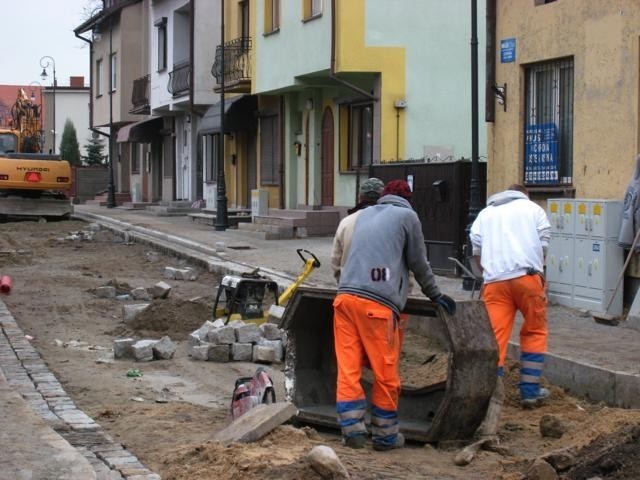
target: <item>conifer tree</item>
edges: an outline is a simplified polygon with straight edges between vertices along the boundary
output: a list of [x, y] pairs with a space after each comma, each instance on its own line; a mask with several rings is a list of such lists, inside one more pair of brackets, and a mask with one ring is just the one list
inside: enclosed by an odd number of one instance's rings
[[62, 159], [67, 161], [72, 165], [81, 165], [79, 144], [77, 138], [76, 130], [71, 120], [67, 118], [64, 128], [60, 145], [60, 155]]

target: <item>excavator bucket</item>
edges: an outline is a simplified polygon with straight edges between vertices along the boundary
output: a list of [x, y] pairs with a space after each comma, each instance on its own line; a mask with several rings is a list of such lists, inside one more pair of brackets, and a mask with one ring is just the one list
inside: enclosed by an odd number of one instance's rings
[[[410, 314], [401, 363], [411, 359], [406, 337], [413, 337], [413, 346], [424, 344], [437, 345], [433, 354], [413, 366], [401, 365], [402, 386], [398, 411], [401, 432], [410, 440], [433, 443], [471, 439], [484, 417], [495, 386], [498, 353], [494, 335], [483, 303], [476, 300], [458, 302], [456, 315], [448, 315], [436, 304], [424, 298], [409, 298], [404, 313]], [[333, 334], [333, 301], [336, 295], [336, 290], [300, 287], [287, 305], [279, 326], [287, 331], [288, 340], [285, 364], [285, 388], [287, 399], [295, 404], [299, 411], [297, 419], [304, 423], [339, 429], [336, 417], [336, 364]], [[362, 383], [369, 398], [371, 382], [365, 374]]]

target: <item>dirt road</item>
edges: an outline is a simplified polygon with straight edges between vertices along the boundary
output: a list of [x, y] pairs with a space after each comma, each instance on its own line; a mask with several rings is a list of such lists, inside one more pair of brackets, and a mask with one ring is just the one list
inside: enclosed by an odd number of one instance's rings
[[[318, 432], [313, 429], [283, 426], [258, 443], [225, 447], [206, 441], [212, 434], [227, 425], [231, 391], [236, 377], [252, 374], [256, 366], [250, 363], [193, 362], [186, 354], [186, 336], [211, 316], [211, 307], [219, 278], [202, 271], [196, 281], [173, 281], [169, 300], [155, 300], [152, 312], [133, 329], [122, 322], [122, 300], [97, 298], [92, 290], [110, 282], [126, 287], [149, 287], [161, 280], [164, 266], [181, 266], [181, 262], [136, 244], [129, 244], [101, 229], [91, 241], [68, 239], [69, 233], [87, 228], [87, 224], [79, 222], [35, 223], [27, 222], [0, 224], [0, 273], [14, 278], [12, 294], [2, 297], [26, 335], [33, 336], [33, 343], [75, 402], [149, 467], [168, 479], [212, 479], [259, 478], [300, 479], [318, 478], [303, 458], [314, 445], [325, 444], [335, 449], [353, 478], [520, 479], [535, 458], [556, 449], [585, 446], [601, 434], [610, 434], [576, 457], [580, 468], [569, 471], [564, 478], [637, 478], [628, 475], [640, 470], [637, 445], [640, 412], [607, 408], [581, 401], [552, 386], [552, 398], [544, 408], [522, 411], [517, 404], [517, 366], [513, 367], [507, 379], [508, 400], [503, 413], [499, 436], [505, 452], [482, 452], [470, 467], [457, 467], [452, 463], [456, 450], [444, 450], [417, 444], [383, 454], [368, 449], [356, 451], [343, 448], [335, 432]], [[143, 363], [113, 359], [110, 349], [114, 338], [128, 334], [141, 338], [159, 338], [167, 333], [179, 346], [173, 359]], [[557, 416], [568, 429], [560, 439], [540, 436], [539, 421], [545, 413]], [[278, 397], [282, 398], [283, 375], [277, 367], [268, 369], [278, 386]], [[599, 455], [604, 446], [619, 453], [612, 462]], [[139, 378], [127, 378], [126, 371], [138, 367], [144, 375]], [[156, 403], [161, 398], [169, 403]]]

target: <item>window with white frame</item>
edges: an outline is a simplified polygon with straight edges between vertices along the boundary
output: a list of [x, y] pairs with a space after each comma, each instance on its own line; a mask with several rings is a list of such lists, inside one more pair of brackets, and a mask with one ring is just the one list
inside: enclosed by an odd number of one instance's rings
[[118, 54], [114, 53], [110, 55], [110, 67], [111, 71], [110, 76], [110, 89], [111, 93], [116, 91], [117, 81], [117, 55]]
[[573, 119], [574, 63], [572, 58], [538, 64], [527, 67], [525, 71], [526, 97], [524, 179], [526, 185], [572, 185], [573, 144]]
[[311, 0], [311, 16], [316, 16], [321, 14], [322, 12], [322, 0]]
[[96, 97], [99, 97], [103, 95], [103, 59], [97, 59], [96, 64], [96, 79], [95, 83], [96, 87]]

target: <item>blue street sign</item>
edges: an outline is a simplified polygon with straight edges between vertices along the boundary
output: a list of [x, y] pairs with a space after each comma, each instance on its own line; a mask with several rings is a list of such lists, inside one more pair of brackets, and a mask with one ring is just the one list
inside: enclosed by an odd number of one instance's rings
[[501, 39], [501, 48], [500, 53], [501, 59], [501, 63], [506, 63], [515, 62], [516, 58], [516, 38], [511, 38], [507, 39]]

